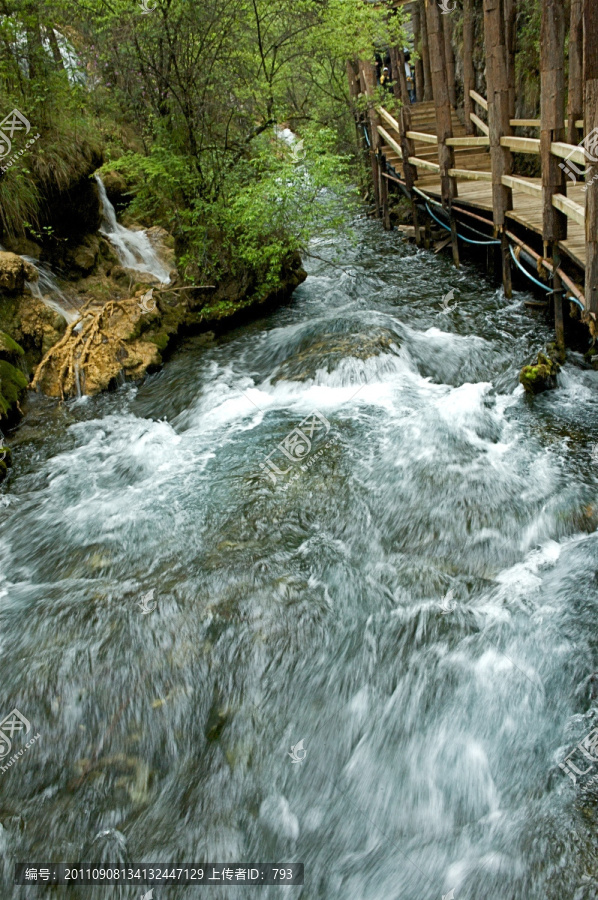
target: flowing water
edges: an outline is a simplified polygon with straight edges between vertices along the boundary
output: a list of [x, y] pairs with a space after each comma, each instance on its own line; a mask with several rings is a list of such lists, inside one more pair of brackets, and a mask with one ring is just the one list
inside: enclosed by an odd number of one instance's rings
[[[372, 222], [360, 221], [358, 247], [344, 249], [342, 272], [315, 261], [289, 307], [218, 340], [189, 339], [164, 369], [140, 386], [59, 407], [36, 397], [13, 441], [15, 467], [0, 496], [0, 663], [2, 716], [17, 708], [39, 738], [0, 773], [0, 895], [4, 897], [141, 898], [149, 887], [12, 887], [13, 862], [304, 862], [305, 887], [262, 887], [259, 896], [333, 900], [489, 900], [588, 900], [597, 896], [593, 764], [576, 755], [577, 770], [592, 769], [575, 783], [557, 765], [591, 731], [595, 718], [596, 619], [598, 604], [597, 498], [598, 374], [568, 363], [556, 391], [528, 401], [517, 384], [518, 368], [540, 348], [550, 331], [517, 295], [509, 302], [471, 267], [454, 270], [448, 260], [418, 251]], [[207, 887], [154, 887], [153, 899], [207, 897]], [[209, 897], [246, 897], [258, 889], [213, 886]], [[15, 732], [11, 754], [25, 746], [26, 734]], [[457, 291], [446, 313], [441, 300], [451, 287]], [[332, 251], [339, 240], [314, 248], [320, 257]]]
[[[26, 255], [20, 257], [35, 268], [38, 274], [37, 280], [33, 282], [25, 282], [33, 296], [50, 308], [61, 315], [69, 323], [75, 321], [79, 316], [73, 303], [62, 291], [54, 274], [46, 263], [42, 263], [39, 259]], [[6, 250], [0, 244], [0, 252]]]
[[144, 229], [132, 230], [118, 223], [115, 210], [107, 195], [104, 184], [100, 176], [95, 176], [98, 187], [103, 218], [102, 225], [100, 231], [113, 245], [123, 266], [144, 273], [148, 273], [158, 279], [161, 283], [167, 284], [171, 281], [168, 267], [160, 260], [151, 243]]

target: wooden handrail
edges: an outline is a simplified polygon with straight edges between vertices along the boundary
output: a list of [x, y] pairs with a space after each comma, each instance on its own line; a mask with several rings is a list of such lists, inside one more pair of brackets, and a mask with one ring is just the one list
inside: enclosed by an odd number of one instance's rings
[[587, 158], [585, 152], [585, 150], [577, 145], [572, 145], [562, 142], [551, 142], [551, 153], [558, 157], [571, 160], [582, 165], [587, 163]]
[[458, 137], [447, 138], [445, 142], [448, 146], [461, 147], [468, 147], [489, 146], [489, 139], [486, 135], [482, 137], [470, 136]]
[[487, 112], [488, 110], [488, 104], [486, 100], [474, 90], [470, 90], [470, 97], [480, 106]]
[[377, 111], [379, 114], [386, 122], [389, 125], [400, 135], [400, 127], [398, 121], [383, 107], [377, 107]]
[[389, 146], [398, 153], [399, 157], [403, 159], [402, 151], [399, 145], [388, 133], [382, 126], [377, 126], [377, 131]]
[[552, 205], [569, 218], [573, 219], [578, 224], [585, 228], [585, 208], [578, 204], [563, 194], [557, 193], [552, 196]]
[[471, 112], [470, 117], [471, 121], [487, 136], [489, 135], [489, 129], [487, 125], [475, 114]]
[[540, 127], [542, 122], [538, 119], [510, 119], [510, 125], [514, 127]]
[[[510, 122], [511, 126], [516, 127], [541, 127], [541, 119], [511, 119]], [[576, 120], [575, 125], [578, 128], [583, 128], [584, 124], [583, 120]], [[568, 119], [563, 120], [566, 128], [568, 125]]]
[[504, 175], [501, 180], [503, 185], [512, 189], [517, 189], [523, 192], [536, 197], [541, 196], [542, 192], [542, 186], [540, 181], [536, 182], [532, 182], [523, 178], [511, 175]]
[[439, 164], [420, 159], [416, 157], [409, 157], [408, 162], [417, 167], [427, 169], [435, 172], [439, 172], [440, 168]]
[[506, 136], [500, 137], [501, 146], [506, 147], [516, 152], [535, 154], [540, 154], [540, 139]]
[[438, 139], [436, 135], [427, 133], [412, 131], [407, 131], [406, 134], [407, 138], [424, 143], [427, 143], [437, 145]]
[[492, 180], [492, 171], [459, 169], [449, 169], [448, 173], [450, 177], [459, 178], [465, 180], [491, 182]]

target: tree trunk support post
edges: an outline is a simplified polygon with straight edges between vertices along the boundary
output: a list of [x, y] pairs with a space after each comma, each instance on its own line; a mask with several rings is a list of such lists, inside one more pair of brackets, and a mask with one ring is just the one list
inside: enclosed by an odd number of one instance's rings
[[368, 149], [361, 126], [361, 118], [358, 109], [358, 100], [360, 92], [359, 65], [357, 61], [353, 60], [347, 60], [346, 65], [347, 77], [349, 86], [350, 104], [355, 124], [358, 143], [361, 150], [364, 155]]
[[[566, 193], [566, 176], [559, 164], [559, 159], [551, 153], [551, 143], [565, 141], [565, 87], [564, 66], [565, 18], [562, 0], [542, 0], [542, 15], [540, 45], [541, 51], [541, 113], [540, 142], [542, 177], [543, 215], [543, 241], [551, 254], [555, 265], [554, 255], [559, 258], [558, 242], [567, 239], [567, 217], [553, 206], [553, 195]], [[562, 294], [560, 279], [555, 271], [553, 290], [557, 344], [560, 349], [564, 349]]]
[[571, 0], [571, 7], [569, 41], [569, 75], [567, 143], [576, 145], [580, 139], [579, 129], [576, 125], [576, 122], [583, 119], [583, 96], [584, 92], [583, 71], [583, 0]]
[[[598, 5], [595, 0], [584, 0], [583, 13], [584, 39], [584, 71], [585, 87], [584, 110], [584, 130], [586, 138], [598, 127]], [[598, 317], [598, 181], [594, 182], [594, 178], [598, 178], [598, 164], [588, 157], [586, 164], [586, 251], [585, 296], [586, 308]]]
[[425, 0], [425, 8], [429, 41], [429, 50], [436, 119], [436, 130], [438, 142], [438, 154], [440, 169], [441, 191], [442, 202], [450, 217], [453, 258], [456, 266], [459, 266], [459, 253], [456, 228], [452, 211], [452, 200], [457, 197], [457, 186], [456, 179], [449, 175], [449, 170], [454, 167], [454, 149], [445, 142], [453, 136], [451, 112], [444, 47], [444, 36], [440, 10], [436, 0]]
[[464, 93], [464, 112], [466, 133], [472, 136], [475, 132], [475, 128], [470, 115], [475, 112], [473, 101], [470, 95], [470, 91], [475, 89], [475, 75], [473, 61], [474, 37], [473, 0], [464, 0], [463, 5], [463, 71]]
[[422, 57], [421, 11], [419, 2], [412, 3], [412, 21], [414, 40], [414, 48], [418, 57], [415, 61], [414, 70], [415, 68], [415, 79], [416, 101], [421, 103], [424, 99], [424, 90], [425, 86], [424, 71]]
[[456, 92], [456, 82], [455, 59], [452, 42], [452, 20], [450, 15], [442, 15], [441, 20], [443, 28], [443, 33], [447, 79], [450, 103], [453, 109], [457, 107]]
[[504, 7], [503, 0], [483, 0], [487, 85], [488, 120], [492, 176], [493, 216], [495, 236], [500, 236], [501, 244], [503, 289], [506, 297], [510, 298], [512, 294], [511, 259], [508, 240], [505, 232], [506, 224], [506, 213], [513, 208], [512, 190], [502, 184], [502, 176], [512, 174], [512, 155], [509, 149], [501, 146], [500, 137], [511, 135], [508, 80], [507, 73]]
[[380, 144], [380, 139], [377, 129], [377, 117], [375, 105], [376, 75], [374, 65], [368, 60], [359, 60], [359, 67], [363, 94], [367, 95], [370, 145], [369, 150], [375, 199], [376, 215], [379, 219], [382, 215], [381, 174], [378, 158], [378, 151]]
[[516, 32], [517, 0], [504, 0], [505, 35], [506, 58], [508, 87], [509, 93], [509, 112], [510, 118], [515, 118], [516, 108], [516, 81], [515, 64], [516, 42]]
[[417, 177], [417, 169], [407, 160], [415, 155], [414, 142], [407, 137], [407, 132], [411, 130], [411, 107], [406, 77], [404, 52], [402, 48], [396, 47], [391, 47], [390, 52], [393, 75], [393, 90], [396, 98], [400, 100], [402, 105], [399, 116], [400, 142], [403, 160], [403, 173], [406, 187], [410, 195], [416, 243], [419, 247], [421, 240], [418, 218], [418, 212], [413, 189]]
[[426, 0], [419, 0], [420, 6], [421, 38], [421, 53], [424, 72], [424, 101], [432, 101], [434, 98], [434, 91], [431, 71], [430, 48], [429, 38], [427, 25]]

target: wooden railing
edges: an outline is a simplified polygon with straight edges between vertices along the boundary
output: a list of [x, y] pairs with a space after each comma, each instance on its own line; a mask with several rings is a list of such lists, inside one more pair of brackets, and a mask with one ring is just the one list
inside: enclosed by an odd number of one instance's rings
[[[483, 134], [479, 136], [472, 135], [448, 138], [445, 145], [458, 149], [489, 148], [489, 129], [485, 122], [475, 114], [471, 112], [471, 120]], [[384, 143], [389, 147], [404, 161], [400, 145], [401, 133], [399, 122], [384, 107], [378, 107], [376, 111], [389, 128], [378, 126], [377, 130]], [[540, 181], [511, 174], [501, 176], [501, 184], [539, 199], [543, 195], [543, 189]], [[552, 198], [552, 205], [567, 217], [583, 227], [585, 223], [585, 208], [563, 194], [557, 193]], [[540, 155], [540, 139], [509, 135], [501, 137], [500, 145], [517, 153]], [[550, 149], [551, 155], [583, 165], [587, 162], [584, 148], [562, 142], [552, 142]], [[469, 169], [465, 166], [450, 168], [448, 175], [457, 180], [493, 182], [492, 170]], [[418, 169], [436, 173], [440, 171], [439, 163], [413, 155], [406, 160]], [[405, 133], [406, 137], [421, 144], [438, 145], [438, 137], [434, 134], [410, 130]], [[540, 127], [540, 120], [530, 119], [510, 119], [511, 127]], [[472, 90], [469, 95], [481, 109], [487, 112], [488, 104], [484, 97]], [[576, 127], [583, 127], [583, 121], [576, 121]], [[488, 161], [490, 168], [490, 155]]]

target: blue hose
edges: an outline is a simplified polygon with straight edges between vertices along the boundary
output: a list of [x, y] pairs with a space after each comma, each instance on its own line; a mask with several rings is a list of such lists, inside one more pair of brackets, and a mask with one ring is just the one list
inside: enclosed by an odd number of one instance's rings
[[[518, 268], [536, 285], [543, 289], [548, 293], [553, 293], [553, 290], [539, 281], [524, 268], [517, 258], [512, 246], [510, 244], [509, 248], [513, 259]], [[579, 299], [572, 294], [570, 292], [566, 298], [577, 305], [584, 311], [585, 308]]]
[[[444, 229], [450, 232], [451, 228], [435, 216], [429, 206], [429, 202], [443, 209], [442, 205], [428, 196], [413, 185], [414, 191], [424, 198], [426, 208], [430, 216]], [[512, 257], [516, 265], [526, 277], [539, 287], [548, 293], [553, 293], [553, 290], [538, 280], [528, 272], [518, 260], [510, 243], [509, 248]], [[464, 237], [458, 233], [458, 238], [470, 244], [485, 245], [497, 245], [502, 243], [498, 240], [476, 241]], [[570, 292], [566, 298], [577, 305], [580, 309], [585, 310], [583, 303]], [[475, 233], [480, 233], [469, 227]]]
[[512, 245], [509, 245], [509, 249], [513, 260], [521, 272], [526, 275], [529, 280], [542, 289], [548, 293], [553, 293], [552, 289], [548, 287], [533, 276], [525, 269], [518, 259], [513, 249]]
[[[465, 237], [458, 233], [458, 238], [469, 244], [480, 245], [494, 245], [502, 243], [496, 239], [481, 241], [473, 240]], [[450, 232], [452, 229], [436, 217], [430, 208], [426, 200], [426, 207], [429, 214], [441, 227]]]

